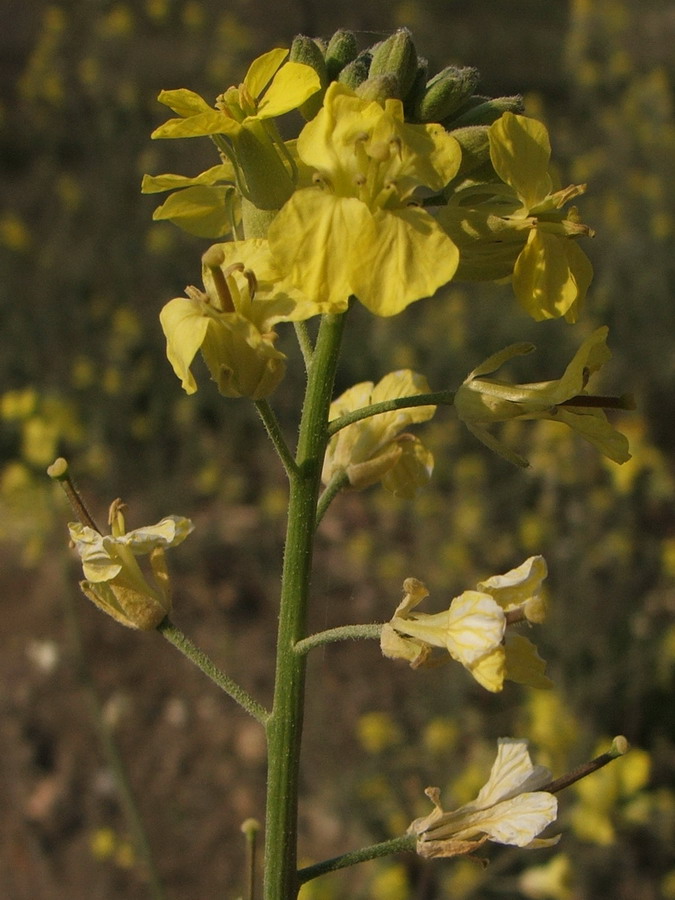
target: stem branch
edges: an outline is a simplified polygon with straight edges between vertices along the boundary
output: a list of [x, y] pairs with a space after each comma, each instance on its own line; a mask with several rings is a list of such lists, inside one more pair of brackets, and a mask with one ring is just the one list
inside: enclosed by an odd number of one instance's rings
[[192, 662], [219, 687], [261, 724], [266, 725], [269, 715], [268, 711], [245, 691], [237, 682], [221, 671], [205, 653], [197, 648], [187, 636], [166, 617], [157, 627], [162, 636]]

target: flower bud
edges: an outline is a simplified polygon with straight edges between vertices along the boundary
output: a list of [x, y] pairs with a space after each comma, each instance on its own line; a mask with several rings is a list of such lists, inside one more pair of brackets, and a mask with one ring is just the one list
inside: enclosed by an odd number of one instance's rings
[[452, 136], [459, 142], [462, 152], [462, 160], [456, 178], [462, 178], [490, 160], [490, 146], [487, 126], [466, 126], [452, 131]]
[[425, 91], [426, 87], [428, 72], [428, 60], [419, 56], [417, 63], [417, 70], [411, 86], [404, 100], [404, 108], [406, 121], [417, 122], [416, 117], [415, 110], [421, 101]]
[[367, 52], [361, 54], [354, 60], [346, 65], [341, 71], [338, 80], [352, 90], [356, 90], [361, 84], [367, 80], [369, 71], [371, 58], [370, 54]]
[[394, 96], [401, 100], [406, 97], [413, 83], [417, 70], [417, 54], [409, 30], [405, 28], [401, 28], [387, 39], [379, 44], [374, 48], [369, 73], [370, 78], [387, 75], [395, 75], [398, 85], [398, 91]]
[[479, 81], [479, 73], [477, 69], [470, 67], [448, 66], [427, 82], [424, 94], [420, 102], [415, 109], [415, 116], [422, 122], [439, 122], [447, 118], [459, 109], [473, 93]]
[[358, 50], [356, 38], [353, 32], [341, 29], [334, 33], [328, 44], [325, 55], [325, 64], [328, 82], [336, 80], [346, 66], [357, 58]]
[[442, 124], [450, 130], [461, 127], [476, 125], [489, 125], [498, 119], [506, 112], [522, 113], [524, 109], [523, 99], [521, 95], [506, 96], [493, 99], [476, 95], [469, 100], [462, 108], [457, 110], [455, 114], [450, 115]]
[[370, 77], [365, 81], [356, 89], [356, 93], [361, 99], [369, 101], [376, 101], [382, 104], [387, 100], [398, 96], [400, 88], [398, 78], [392, 74], [385, 74], [374, 77]]
[[299, 35], [294, 38], [291, 47], [289, 57], [289, 61], [300, 63], [310, 66], [316, 72], [319, 77], [321, 88], [299, 107], [300, 114], [307, 120], [311, 120], [316, 115], [322, 104], [324, 93], [329, 81], [324, 58], [322, 50], [315, 40], [303, 35]]

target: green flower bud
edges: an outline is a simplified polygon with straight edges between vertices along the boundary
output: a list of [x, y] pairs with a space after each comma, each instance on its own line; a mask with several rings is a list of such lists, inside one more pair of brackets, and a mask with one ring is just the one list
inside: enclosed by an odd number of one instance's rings
[[358, 50], [356, 38], [353, 32], [341, 29], [334, 33], [328, 44], [325, 55], [325, 63], [328, 82], [337, 80], [340, 73], [348, 64], [355, 60], [358, 54]]
[[411, 35], [407, 28], [401, 28], [387, 39], [374, 47], [369, 74], [370, 78], [387, 75], [395, 75], [398, 83], [398, 92], [395, 96], [399, 99], [404, 99], [412, 86], [417, 70], [417, 55]]
[[361, 84], [367, 80], [370, 66], [371, 58], [370, 53], [366, 52], [361, 54], [354, 60], [346, 65], [341, 71], [337, 80], [344, 84], [352, 90], [356, 90]]
[[400, 83], [395, 74], [386, 74], [374, 77], [370, 77], [357, 88], [356, 92], [358, 96], [365, 100], [372, 100], [382, 103], [388, 99], [399, 98]]
[[473, 172], [480, 166], [489, 161], [490, 153], [488, 126], [468, 126], [451, 131], [453, 136], [460, 144], [462, 151], [462, 160], [456, 178], [460, 179]]
[[317, 92], [299, 107], [301, 115], [307, 120], [311, 120], [317, 113], [321, 107], [325, 90], [329, 81], [326, 66], [322, 49], [315, 40], [303, 35], [298, 35], [294, 39], [290, 48], [289, 61], [305, 64], [313, 68], [319, 77], [321, 86], [321, 90]]
[[522, 113], [524, 107], [522, 95], [515, 95], [491, 99], [486, 97], [478, 96], [471, 97], [462, 109], [458, 109], [454, 115], [447, 118], [442, 124], [450, 130], [461, 127], [473, 125], [490, 125], [508, 111], [516, 113]]
[[425, 91], [428, 72], [428, 60], [421, 57], [418, 59], [417, 70], [412, 84], [404, 101], [404, 108], [406, 121], [416, 121], [415, 110], [419, 103], [420, 103]]
[[463, 67], [449, 66], [432, 78], [426, 85], [425, 91], [421, 101], [415, 109], [415, 116], [422, 122], [439, 122], [447, 118], [463, 106], [466, 101], [473, 93], [479, 81], [480, 76], [477, 69], [470, 67]]

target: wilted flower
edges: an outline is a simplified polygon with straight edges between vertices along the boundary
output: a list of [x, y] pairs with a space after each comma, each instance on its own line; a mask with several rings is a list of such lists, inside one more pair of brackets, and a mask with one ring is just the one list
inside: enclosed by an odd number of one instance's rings
[[201, 351], [207, 366], [222, 395], [230, 397], [246, 396], [257, 400], [269, 396], [285, 374], [285, 355], [275, 348], [276, 334], [271, 327], [278, 322], [303, 320], [321, 312], [323, 307], [309, 301], [282, 278], [270, 256], [266, 240], [252, 240], [214, 245], [203, 257], [204, 293], [193, 286], [186, 289], [187, 297], [173, 299], [161, 310], [160, 319], [167, 341], [167, 356], [185, 391], [190, 395], [198, 389], [190, 368], [197, 351]]
[[397, 314], [414, 301], [430, 295], [453, 277], [459, 259], [458, 249], [432, 216], [415, 201], [415, 191], [421, 187], [439, 191], [456, 173], [462, 156], [458, 143], [439, 125], [406, 125], [401, 101], [390, 99], [383, 103], [362, 99], [337, 81], [327, 89], [323, 106], [315, 118], [306, 125], [298, 138], [297, 152], [300, 159], [314, 174], [314, 186], [297, 190], [281, 210], [271, 226], [268, 234], [273, 254], [290, 276], [308, 295], [325, 298], [337, 312], [345, 310], [349, 296], [354, 294], [372, 313], [384, 316]]
[[411, 577], [404, 582], [405, 596], [390, 622], [383, 626], [381, 637], [382, 652], [386, 657], [406, 659], [414, 669], [427, 663], [433, 648], [440, 648], [465, 667], [482, 686], [493, 692], [501, 691], [505, 679], [542, 688], [550, 687], [550, 681], [544, 674], [545, 664], [530, 641], [522, 635], [507, 633], [507, 626], [524, 621], [539, 623], [545, 618], [546, 608], [541, 593], [541, 585], [547, 573], [546, 561], [540, 556], [534, 556], [506, 574], [492, 577], [478, 584], [476, 590], [468, 590], [452, 600], [448, 609], [440, 613], [430, 614], [412, 612], [429, 594], [423, 583]]
[[532, 765], [528, 751], [528, 741], [502, 737], [498, 742], [498, 752], [488, 780], [475, 800], [453, 811], [444, 812], [440, 804], [440, 792], [438, 788], [427, 788], [425, 792], [436, 808], [428, 816], [414, 820], [407, 831], [418, 836], [416, 852], [423, 857], [449, 857], [471, 853], [488, 841], [528, 848], [546, 847], [556, 843], [559, 838], [541, 839], [536, 838], [557, 817], [557, 800], [553, 794], [538, 789], [550, 782], [551, 774], [545, 767]]
[[549, 419], [567, 424], [613, 461], [623, 463], [630, 458], [627, 439], [610, 425], [601, 407], [631, 408], [630, 398], [597, 398], [587, 394], [586, 388], [590, 375], [597, 371], [612, 357], [606, 345], [608, 330], [606, 326], [597, 329], [583, 343], [559, 380], [554, 381], [516, 385], [485, 377], [516, 356], [531, 352], [535, 348], [530, 344], [514, 344], [491, 356], [470, 373], [455, 394], [454, 404], [458, 415], [474, 435], [491, 449], [508, 460], [519, 465], [528, 465], [527, 461], [510, 450], [487, 431], [486, 426], [516, 418], [525, 419]]
[[[81, 589], [94, 604], [123, 625], [143, 630], [153, 630], [171, 611], [170, 583], [163, 549], [181, 544], [194, 528], [189, 519], [176, 516], [166, 517], [156, 524], [126, 532], [121, 501], [114, 501], [110, 511], [111, 535], [103, 535], [90, 526], [75, 522], [68, 525], [70, 536], [81, 558], [85, 580], [80, 583]], [[153, 580], [146, 578], [137, 560], [137, 556], [148, 556]]]
[[[330, 440], [325, 457], [322, 478], [326, 484], [342, 472], [346, 473], [353, 488], [362, 489], [382, 480], [383, 486], [398, 496], [411, 497], [428, 482], [433, 468], [433, 456], [416, 437], [402, 430], [410, 425], [429, 420], [435, 413], [436, 406], [419, 406], [381, 413], [348, 425], [336, 433]], [[418, 395], [431, 392], [425, 377], [408, 370], [401, 370], [384, 376], [376, 386], [371, 382], [359, 383], [346, 391], [331, 404], [329, 418], [334, 420], [345, 414], [388, 399]]]

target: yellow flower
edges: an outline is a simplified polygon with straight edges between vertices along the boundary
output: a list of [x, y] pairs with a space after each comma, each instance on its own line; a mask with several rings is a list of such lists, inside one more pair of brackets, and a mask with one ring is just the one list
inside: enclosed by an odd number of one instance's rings
[[157, 99], [178, 114], [179, 118], [170, 119], [153, 132], [152, 138], [175, 138], [214, 135], [219, 148], [225, 152], [238, 170], [240, 191], [256, 206], [267, 209], [278, 209], [293, 191], [293, 177], [286, 152], [273, 122], [275, 118], [299, 107], [321, 87], [319, 77], [310, 66], [294, 62], [285, 62], [289, 51], [284, 49], [274, 49], [256, 59], [251, 65], [242, 84], [230, 88], [217, 99], [217, 109], [213, 109], [201, 96], [187, 89], [162, 91]]
[[427, 788], [425, 792], [435, 806], [433, 812], [412, 822], [408, 831], [418, 836], [417, 853], [426, 858], [449, 857], [471, 853], [488, 841], [527, 848], [545, 847], [556, 843], [559, 838], [538, 839], [537, 835], [557, 818], [557, 800], [553, 794], [540, 790], [551, 778], [550, 772], [544, 766], [533, 766], [527, 749], [528, 741], [502, 737], [498, 742], [498, 752], [488, 780], [474, 800], [453, 811], [444, 812], [439, 802], [440, 792], [438, 788]]
[[[429, 420], [435, 413], [436, 406], [419, 406], [379, 414], [348, 425], [335, 434], [330, 440], [325, 457], [322, 478], [326, 485], [342, 472], [346, 473], [353, 488], [362, 489], [381, 480], [384, 487], [396, 495], [408, 498], [414, 496], [417, 490], [428, 483], [433, 467], [433, 456], [415, 436], [402, 430], [410, 425]], [[409, 370], [402, 370], [385, 375], [376, 386], [371, 382], [359, 383], [346, 391], [331, 404], [329, 417], [334, 420], [345, 414], [388, 399], [430, 393], [430, 388], [424, 377]]]
[[415, 201], [415, 190], [424, 187], [438, 192], [456, 173], [462, 156], [458, 143], [439, 125], [409, 125], [404, 122], [402, 102], [388, 99], [384, 104], [359, 98], [344, 85], [335, 81], [328, 87], [320, 113], [305, 126], [298, 139], [297, 152], [301, 162], [314, 171], [314, 185], [296, 191], [273, 222], [268, 235], [273, 254], [289, 277], [309, 295], [326, 299], [336, 312], [345, 310], [349, 296], [354, 295], [373, 313], [384, 316], [397, 314], [414, 301], [428, 296], [453, 278], [459, 258], [458, 249], [432, 216]]
[[466, 180], [450, 197], [448, 205], [439, 214], [439, 220], [460, 247], [461, 257], [457, 278], [472, 280], [496, 280], [512, 276], [514, 294], [527, 313], [537, 320], [564, 317], [571, 322], [576, 321], [593, 275], [591, 263], [575, 241], [581, 235], [592, 235], [592, 229], [581, 223], [574, 206], [566, 212], [562, 207], [585, 191], [585, 185], [574, 185], [555, 191], [549, 169], [551, 150], [548, 133], [543, 123], [506, 111], [487, 131], [492, 167], [502, 183]]
[[531, 352], [535, 348], [529, 344], [514, 344], [491, 356], [469, 374], [455, 395], [454, 404], [458, 415], [474, 435], [491, 449], [508, 460], [522, 466], [528, 466], [527, 461], [506, 447], [487, 430], [486, 426], [511, 419], [548, 419], [566, 424], [583, 436], [606, 456], [619, 464], [630, 459], [627, 439], [610, 425], [601, 407], [631, 408], [629, 398], [594, 397], [585, 391], [590, 375], [599, 370], [612, 355], [606, 345], [608, 329], [603, 326], [591, 334], [583, 343], [559, 380], [554, 381], [516, 385], [483, 377], [494, 372], [513, 357]]
[[543, 556], [534, 556], [504, 575], [496, 576], [479, 583], [476, 590], [468, 590], [452, 600], [448, 609], [436, 615], [412, 612], [429, 594], [422, 582], [412, 578], [404, 582], [405, 596], [390, 622], [382, 627], [381, 648], [385, 657], [406, 659], [413, 668], [426, 664], [434, 647], [444, 650], [454, 659], [462, 664], [484, 688], [493, 692], [501, 691], [505, 679], [542, 688], [550, 687], [550, 681], [544, 674], [545, 664], [538, 655], [535, 646], [525, 637], [506, 633], [507, 626], [523, 621], [542, 622], [547, 612], [541, 594], [541, 585], [548, 571]]
[[185, 391], [190, 395], [198, 389], [190, 368], [197, 351], [201, 351], [213, 379], [224, 396], [261, 399], [272, 393], [285, 374], [285, 355], [273, 347], [277, 336], [272, 327], [276, 322], [303, 320], [321, 312], [323, 307], [307, 300], [293, 287], [282, 279], [271, 258], [266, 240], [254, 240], [213, 245], [203, 258], [204, 293], [193, 286], [186, 289], [187, 297], [173, 299], [161, 310], [160, 319], [167, 341], [167, 356]]
[[[175, 516], [166, 517], [156, 524], [126, 532], [121, 501], [115, 501], [110, 509], [111, 535], [102, 535], [92, 527], [78, 523], [68, 523], [70, 537], [81, 558], [85, 580], [79, 585], [87, 597], [99, 608], [125, 626], [145, 630], [153, 630], [171, 611], [170, 585], [163, 549], [181, 544], [194, 528], [189, 519]], [[137, 556], [148, 556], [153, 579], [149, 582], [137, 562]]]

